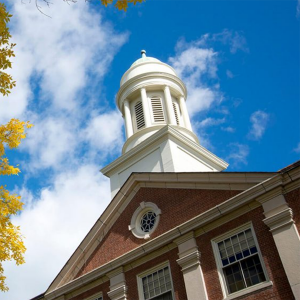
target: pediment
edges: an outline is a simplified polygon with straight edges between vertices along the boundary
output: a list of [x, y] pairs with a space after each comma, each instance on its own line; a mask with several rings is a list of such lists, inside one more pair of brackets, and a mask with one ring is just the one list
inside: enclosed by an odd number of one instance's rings
[[[104, 265], [109, 269], [109, 262], [150, 241], [135, 237], [129, 229], [132, 215], [142, 201], [152, 201], [162, 210], [162, 216], [159, 225], [153, 235], [154, 238], [182, 222], [210, 208], [236, 195], [273, 176], [275, 173], [256, 173], [205, 172], [201, 173], [132, 173], [92, 228], [49, 287], [46, 294], [51, 292], [81, 277]], [[181, 214], [184, 210], [184, 217], [178, 218]]]

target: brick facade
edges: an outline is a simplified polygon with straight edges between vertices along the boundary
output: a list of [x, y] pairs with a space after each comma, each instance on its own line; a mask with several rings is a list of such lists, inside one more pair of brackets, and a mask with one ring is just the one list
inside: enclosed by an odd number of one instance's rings
[[141, 188], [125, 209], [99, 245], [85, 265], [76, 277], [80, 276], [135, 248], [149, 240], [139, 239], [134, 236], [128, 229], [133, 214], [141, 202], [153, 202], [160, 208], [162, 212], [159, 225], [157, 229], [152, 236], [150, 240], [173, 228], [194, 217], [238, 194], [241, 191], [223, 190], [207, 190], [185, 189], [148, 188]]
[[[211, 242], [213, 239], [248, 222], [252, 222], [267, 272], [269, 277], [273, 284], [272, 286], [254, 292], [236, 299], [252, 300], [257, 299], [263, 300], [270, 299], [290, 300], [295, 299], [293, 295], [272, 236], [268, 228], [263, 222], [263, 209], [260, 207], [196, 238], [197, 243], [201, 256], [200, 260], [209, 300], [223, 300], [223, 295]], [[125, 273], [126, 284], [128, 287], [127, 297], [131, 300], [139, 299], [138, 296], [137, 275], [164, 262], [168, 261], [170, 265], [174, 290], [175, 300], [187, 300], [185, 286], [181, 269], [176, 261], [178, 258], [178, 249], [175, 248], [169, 252], [145, 263]], [[102, 290], [103, 296], [103, 300], [109, 300], [107, 293], [109, 290], [109, 281], [89, 291], [70, 299], [73, 300], [81, 300]]]
[[240, 299], [245, 299], [249, 300], [256, 299], [283, 299], [290, 300], [295, 299], [293, 295], [284, 270], [275, 244], [271, 233], [266, 225], [262, 221], [264, 217], [263, 213], [263, 209], [260, 207], [231, 221], [197, 238], [197, 242], [201, 256], [202, 271], [203, 271], [209, 299], [216, 300], [221, 300], [223, 297], [215, 259], [212, 249], [211, 240], [219, 236], [248, 222], [252, 222], [257, 239], [270, 280], [273, 282], [273, 286], [263, 290], [258, 291], [246, 296], [240, 297]]

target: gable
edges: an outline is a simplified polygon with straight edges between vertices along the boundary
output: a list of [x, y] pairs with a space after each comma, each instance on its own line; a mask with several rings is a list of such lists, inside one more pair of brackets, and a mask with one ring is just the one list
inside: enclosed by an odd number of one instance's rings
[[[83, 275], [120, 256], [151, 240], [198, 215], [240, 193], [240, 191], [226, 190], [182, 189], [152, 188], [141, 188], [120, 215], [106, 235], [76, 276], [76, 278]], [[131, 222], [132, 215], [139, 206], [141, 202], [151, 202], [157, 205], [161, 211], [160, 220], [157, 228], [149, 239], [136, 238], [128, 228]]]
[[222, 173], [202, 172], [200, 173], [133, 173], [122, 187], [62, 269], [48, 288], [47, 294], [69, 283], [76, 284], [78, 276], [86, 274], [98, 268], [104, 264], [109, 270], [111, 260], [122, 255], [128, 254], [136, 248], [143, 252], [140, 246], [150, 241], [136, 238], [128, 229], [132, 215], [141, 202], [155, 202], [162, 212], [161, 219], [157, 228], [151, 237], [151, 241], [180, 224], [223, 202], [237, 194], [243, 192], [273, 176], [275, 173]]

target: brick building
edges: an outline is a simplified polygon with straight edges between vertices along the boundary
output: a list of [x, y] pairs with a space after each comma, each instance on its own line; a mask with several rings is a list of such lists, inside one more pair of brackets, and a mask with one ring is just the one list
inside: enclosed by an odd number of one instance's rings
[[192, 129], [185, 103], [187, 95], [186, 88], [172, 68], [156, 59], [147, 57], [142, 50], [142, 58], [138, 59], [122, 77], [120, 90], [117, 96], [117, 106], [124, 117], [127, 137], [121, 156], [101, 170], [111, 181], [112, 201], [49, 287], [45, 293], [33, 299], [62, 300], [150, 300], [255, 299], [300, 299], [300, 161], [277, 172], [221, 172], [227, 167], [227, 163], [202, 147]]

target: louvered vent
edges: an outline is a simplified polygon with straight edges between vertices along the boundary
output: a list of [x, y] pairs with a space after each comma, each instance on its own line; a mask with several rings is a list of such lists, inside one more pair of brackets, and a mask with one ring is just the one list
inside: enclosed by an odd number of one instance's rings
[[176, 121], [176, 124], [179, 125], [180, 125], [179, 122], [179, 118], [178, 111], [176, 103], [173, 102], [172, 104], [173, 104], [174, 113]]
[[153, 111], [154, 122], [164, 122], [165, 120], [162, 106], [161, 99], [158, 97], [155, 97], [151, 98], [152, 109]]
[[140, 129], [144, 127], [145, 125], [144, 114], [142, 104], [143, 103], [139, 101], [135, 106], [135, 110], [136, 122], [137, 129]]

